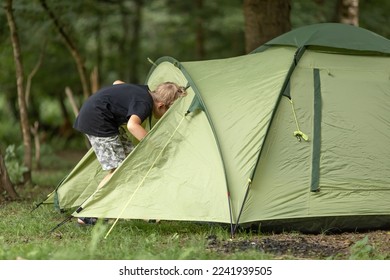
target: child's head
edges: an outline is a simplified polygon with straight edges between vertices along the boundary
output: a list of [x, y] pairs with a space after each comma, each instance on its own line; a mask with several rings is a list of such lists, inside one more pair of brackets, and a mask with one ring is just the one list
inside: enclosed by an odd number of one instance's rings
[[154, 108], [153, 113], [156, 118], [160, 118], [169, 108], [174, 102], [178, 98], [186, 95], [185, 88], [178, 85], [172, 82], [165, 82], [159, 85], [158, 85], [156, 89], [150, 92], [154, 102]]

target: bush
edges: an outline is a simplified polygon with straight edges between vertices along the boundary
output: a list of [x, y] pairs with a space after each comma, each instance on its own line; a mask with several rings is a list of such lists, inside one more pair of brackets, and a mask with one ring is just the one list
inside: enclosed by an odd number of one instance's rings
[[27, 167], [23, 165], [21, 157], [23, 152], [23, 148], [24, 147], [20, 146], [16, 149], [15, 145], [11, 145], [6, 148], [4, 159], [5, 163], [10, 179], [13, 184], [17, 184], [23, 182], [23, 173], [29, 170]]

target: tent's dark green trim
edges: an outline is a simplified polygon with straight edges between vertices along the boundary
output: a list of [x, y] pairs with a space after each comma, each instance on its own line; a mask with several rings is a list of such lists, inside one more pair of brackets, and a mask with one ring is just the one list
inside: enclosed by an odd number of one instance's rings
[[319, 191], [319, 181], [320, 173], [319, 175], [320, 164], [321, 142], [321, 127], [322, 111], [321, 88], [320, 72], [318, 68], [313, 70], [314, 86], [314, 108], [313, 139], [312, 160], [311, 183], [310, 190], [314, 192]]
[[281, 233], [285, 232], [298, 231], [302, 233], [309, 234], [337, 233], [341, 233], [346, 231], [355, 232], [365, 232], [369, 230], [390, 230], [390, 215], [352, 215], [350, 216], [327, 216], [309, 217], [309, 216], [298, 218], [277, 219], [261, 221], [255, 221], [240, 225], [245, 229], [251, 228], [249, 229], [257, 230], [261, 229], [261, 233]]
[[[281, 94], [291, 99], [290, 92], [290, 80], [291, 76], [304, 53], [306, 49], [306, 46], [303, 46], [299, 48], [295, 51], [294, 58], [292, 62], [288, 72], [281, 89]], [[261, 50], [265, 50], [268, 48], [265, 48]], [[255, 51], [258, 52], [260, 51]]]
[[313, 24], [297, 28], [283, 34], [267, 42], [253, 51], [251, 53], [261, 52], [272, 46], [290, 46], [295, 48], [299, 48], [305, 46], [311, 50], [330, 53], [349, 54], [359, 55], [388, 56], [390, 55], [390, 42], [388, 39], [363, 28], [345, 24], [337, 23], [322, 23], [318, 24]]
[[281, 94], [291, 99], [290, 90], [290, 80], [291, 76], [295, 69], [298, 63], [306, 49], [306, 47], [304, 46], [299, 48], [298, 48], [294, 55], [294, 59], [287, 74], [287, 76], [284, 82], [281, 90]]
[[205, 109], [197, 96], [198, 95], [195, 95], [189, 108], [187, 111], [187, 113], [189, 113], [193, 112], [197, 110], [200, 110], [205, 111]]
[[187, 80], [188, 84], [187, 87], [191, 87], [195, 95], [193, 100], [186, 114], [193, 112], [198, 109], [202, 110], [206, 115], [208, 121], [217, 145], [218, 151], [220, 156], [226, 184], [230, 218], [231, 222], [231, 229], [233, 233], [233, 223], [232, 210], [230, 200], [229, 182], [228, 181], [226, 169], [223, 156], [220, 145], [220, 142], [216, 132], [216, 130], [209, 112], [197, 86], [192, 78], [185, 68], [180, 62], [173, 58], [168, 56], [165, 56], [158, 59], [153, 65], [146, 79], [146, 84], [150, 77], [150, 76], [158, 65], [164, 62], [169, 62], [171, 63], [180, 70]]
[[[385, 53], [377, 51], [363, 51], [347, 49], [345, 48], [327, 47], [311, 45], [306, 45], [299, 47], [301, 48], [303, 47], [311, 51], [319, 52], [322, 53], [339, 54], [344, 55], [365, 56], [378, 56], [387, 57], [390, 55], [387, 53]], [[290, 48], [294, 48], [298, 47], [294, 45], [280, 44], [264, 44], [251, 52], [251, 54], [259, 53], [271, 48], [280, 47]]]

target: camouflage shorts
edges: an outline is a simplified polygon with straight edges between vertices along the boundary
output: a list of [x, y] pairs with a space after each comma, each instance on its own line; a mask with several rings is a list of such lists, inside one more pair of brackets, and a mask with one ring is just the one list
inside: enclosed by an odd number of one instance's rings
[[87, 136], [96, 155], [98, 160], [101, 165], [103, 170], [110, 170], [118, 167], [126, 157], [134, 148], [134, 146], [130, 139], [122, 127], [120, 127], [118, 135], [106, 137], [100, 137], [88, 135]]

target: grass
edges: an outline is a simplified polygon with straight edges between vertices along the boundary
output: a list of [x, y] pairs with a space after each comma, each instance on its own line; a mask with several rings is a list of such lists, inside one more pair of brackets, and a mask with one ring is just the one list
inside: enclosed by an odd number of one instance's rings
[[70, 259], [85, 260], [109, 260], [134, 259], [143, 260], [156, 259], [167, 260], [176, 259], [180, 260], [197, 259], [207, 260], [212, 259], [266, 259], [270, 257], [261, 252], [247, 252], [244, 256], [242, 253], [221, 255], [207, 249], [207, 237], [212, 235], [225, 240], [230, 238], [229, 232], [223, 227], [204, 224], [165, 221], [158, 224], [135, 220], [118, 222], [114, 229], [106, 239], [104, 237], [112, 224], [100, 222], [94, 226], [79, 226], [74, 219], [52, 232], [49, 231], [65, 218], [64, 214], [58, 213], [48, 205], [44, 205], [31, 213], [32, 205], [25, 202], [14, 202], [3, 206], [0, 216], [0, 259], [66, 260]]

